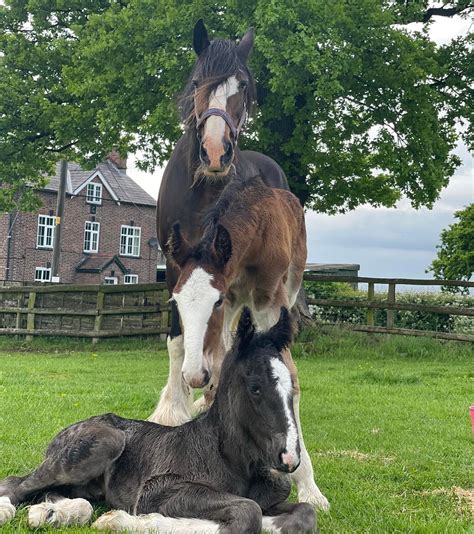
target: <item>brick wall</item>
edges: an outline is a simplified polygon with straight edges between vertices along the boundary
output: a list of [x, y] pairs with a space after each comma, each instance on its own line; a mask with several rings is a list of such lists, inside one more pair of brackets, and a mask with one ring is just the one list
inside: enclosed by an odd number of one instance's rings
[[[82, 190], [77, 197], [66, 196], [61, 242], [60, 278], [62, 283], [85, 283], [94, 284], [103, 282], [104, 277], [113, 275], [118, 277], [118, 283], [123, 283], [124, 274], [114, 262], [99, 274], [91, 273], [76, 273], [76, 267], [84, 256], [99, 256], [105, 260], [117, 255], [126, 268], [133, 274], [137, 274], [139, 283], [155, 282], [156, 278], [156, 265], [161, 262], [158, 250], [149, 246], [149, 239], [156, 237], [155, 222], [155, 208], [151, 206], [137, 206], [123, 202], [118, 206], [114, 201], [104, 186], [102, 192], [103, 197], [102, 205], [97, 205], [95, 214], [91, 214], [91, 204], [86, 203], [86, 189]], [[11, 265], [12, 280], [30, 282], [34, 280], [36, 267], [49, 267], [52, 260], [52, 250], [36, 249], [38, 214], [54, 214], [56, 206], [56, 194], [43, 191], [39, 193], [43, 207], [36, 213], [23, 213], [18, 216], [14, 229]], [[134, 226], [141, 226], [140, 258], [120, 256], [120, 236], [121, 224], [130, 225], [133, 220]], [[93, 221], [100, 222], [99, 251], [96, 255], [83, 253], [85, 221]]]

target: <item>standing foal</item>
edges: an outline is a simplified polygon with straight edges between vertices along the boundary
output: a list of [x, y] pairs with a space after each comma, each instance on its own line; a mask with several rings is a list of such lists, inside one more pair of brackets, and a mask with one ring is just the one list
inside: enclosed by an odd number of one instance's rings
[[[171, 296], [177, 305], [182, 322], [184, 351], [170, 351], [170, 375], [160, 402], [161, 407], [167, 406], [169, 412], [183, 408], [183, 414], [192, 412], [192, 389], [184, 384], [197, 388], [203, 382], [207, 384], [204, 395], [194, 406], [195, 411], [204, 410], [211, 404], [218, 384], [222, 359], [230, 343], [231, 327], [244, 305], [250, 307], [259, 330], [266, 330], [277, 323], [281, 306], [291, 308], [295, 302], [302, 280], [306, 259], [306, 234], [303, 210], [297, 198], [288, 191], [269, 188], [258, 176], [247, 180], [233, 181], [225, 188], [215, 206], [207, 212], [203, 237], [197, 245], [190, 245], [182, 233], [179, 223], [174, 225], [168, 244], [168, 252], [180, 269], [180, 275]], [[299, 419], [300, 392], [296, 369], [288, 349], [283, 359], [291, 373], [295, 389], [295, 411], [302, 451], [301, 465], [294, 475], [300, 501], [313, 503], [323, 509], [328, 509], [328, 502], [315, 483], [311, 461], [304, 444]]]
[[220, 386], [212, 406], [205, 415], [180, 427], [166, 427], [150, 422], [125, 419], [112, 414], [94, 417], [66, 428], [49, 445], [44, 462], [31, 474], [21, 477], [10, 477], [0, 482], [0, 525], [14, 516], [15, 506], [53, 491], [63, 495], [29, 507], [29, 526], [34, 527], [49, 525], [62, 526], [74, 523], [88, 523], [93, 509], [85, 499], [104, 500], [117, 510], [102, 515], [92, 526], [101, 530], [156, 531], [163, 533], [255, 533], [263, 529], [277, 533], [303, 533], [315, 530], [316, 513], [308, 503], [292, 504], [287, 501], [291, 485], [286, 474], [298, 467], [300, 451], [293, 408], [293, 386], [291, 376], [280, 355], [291, 341], [291, 325], [288, 311], [283, 308], [278, 323], [267, 333], [256, 335], [248, 308], [243, 312], [232, 351], [228, 353], [222, 369]]

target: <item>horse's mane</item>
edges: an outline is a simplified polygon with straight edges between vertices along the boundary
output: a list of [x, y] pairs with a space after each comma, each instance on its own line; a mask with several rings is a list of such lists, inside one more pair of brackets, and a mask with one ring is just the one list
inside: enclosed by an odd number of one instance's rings
[[240, 70], [247, 74], [249, 81], [246, 98], [246, 105], [249, 115], [256, 97], [256, 91], [253, 76], [238, 52], [237, 44], [230, 40], [214, 39], [198, 58], [188, 81], [178, 100], [178, 107], [182, 121], [188, 129], [196, 127], [196, 120], [194, 110], [194, 97], [195, 89], [193, 85], [193, 79], [199, 79], [201, 83], [197, 91], [197, 98], [208, 99], [211, 91], [228, 78], [236, 74]]

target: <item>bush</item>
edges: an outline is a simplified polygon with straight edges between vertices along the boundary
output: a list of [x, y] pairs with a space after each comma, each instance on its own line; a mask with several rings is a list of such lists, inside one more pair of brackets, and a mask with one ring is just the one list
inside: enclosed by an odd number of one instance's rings
[[[394, 323], [395, 327], [423, 330], [474, 334], [474, 317], [460, 316], [421, 311], [394, 311]], [[405, 293], [397, 293], [395, 300], [399, 303], [460, 307], [474, 307], [474, 296], [463, 296], [446, 293], [433, 293], [407, 292]], [[362, 301], [367, 300], [367, 291], [355, 290], [348, 283], [329, 282], [305, 282], [308, 297], [317, 298]], [[331, 306], [332, 307], [310, 305], [311, 314], [316, 321], [327, 323], [367, 324], [367, 309]], [[383, 309], [374, 309], [374, 321], [376, 326], [386, 326], [387, 311]], [[387, 300], [387, 293], [375, 293], [374, 300], [382, 302]]]

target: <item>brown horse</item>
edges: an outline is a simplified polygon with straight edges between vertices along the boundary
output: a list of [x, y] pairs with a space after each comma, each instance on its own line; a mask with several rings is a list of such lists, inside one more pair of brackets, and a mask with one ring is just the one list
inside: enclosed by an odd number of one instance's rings
[[[232, 181], [225, 189], [214, 207], [207, 213], [205, 229], [201, 240], [192, 246], [182, 234], [179, 223], [174, 225], [168, 244], [168, 252], [181, 270], [171, 298], [176, 302], [181, 317], [183, 328], [184, 359], [181, 370], [185, 381], [192, 384], [192, 377], [209, 368], [209, 386], [198, 408], [205, 409], [212, 403], [218, 383], [223, 357], [231, 342], [231, 326], [244, 305], [251, 309], [258, 329], [264, 331], [277, 324], [281, 307], [291, 307], [295, 302], [302, 280], [306, 259], [306, 235], [303, 209], [295, 196], [287, 191], [269, 188], [258, 176], [246, 181]], [[299, 419], [299, 406], [300, 392], [296, 368], [288, 349], [283, 358], [290, 371], [295, 390], [294, 403], [301, 447], [301, 465], [294, 474], [300, 500], [312, 502], [326, 509], [329, 504], [314, 482], [311, 462], [303, 441]], [[181, 377], [178, 373], [174, 378], [176, 388], [180, 389]]]

